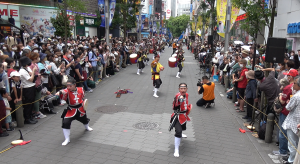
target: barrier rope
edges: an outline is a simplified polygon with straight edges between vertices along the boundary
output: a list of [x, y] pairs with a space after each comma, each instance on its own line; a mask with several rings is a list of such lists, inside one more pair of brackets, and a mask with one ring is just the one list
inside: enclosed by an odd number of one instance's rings
[[[10, 112], [10, 114], [9, 114], [4, 117], [0, 119], [0, 122], [9, 116], [21, 107], [25, 105], [28, 105], [33, 104], [39, 101], [48, 96], [48, 95], [41, 97], [40, 99], [36, 100], [33, 102], [24, 104], [20, 104], [16, 109]], [[89, 79], [92, 75], [94, 72], [93, 70], [90, 75], [88, 75], [90, 76], [86, 78]], [[76, 84], [79, 83], [85, 82], [83, 81], [78, 81], [80, 82], [76, 82]], [[56, 89], [60, 89], [64, 87], [59, 87]], [[53, 92], [50, 92], [52, 95], [54, 91], [51, 91]], [[1, 151], [0, 153], [1, 155]]]
[[[267, 121], [274, 121], [276, 125], [280, 131], [283, 135], [288, 141], [297, 152], [299, 156], [300, 154], [300, 152], [292, 143], [284, 133], [278, 124], [276, 120], [268, 120], [267, 118]], [[258, 110], [259, 112], [266, 116], [268, 115], [257, 108], [252, 105], [253, 104], [248, 103], [245, 99], [240, 96], [239, 96], [241, 99], [254, 109]], [[237, 93], [238, 95], [240, 94], [238, 93]]]

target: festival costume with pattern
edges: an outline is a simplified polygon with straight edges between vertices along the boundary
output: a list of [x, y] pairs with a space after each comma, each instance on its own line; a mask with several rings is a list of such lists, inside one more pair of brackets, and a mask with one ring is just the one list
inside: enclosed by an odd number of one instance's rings
[[181, 70], [182, 72], [183, 66], [184, 66], [183, 61], [185, 61], [185, 59], [182, 53], [181, 56], [178, 52], [177, 59], [177, 65], [179, 69], [179, 70], [176, 76], [178, 78], [180, 78], [179, 74], [180, 76], [181, 74]]
[[151, 65], [151, 69], [153, 84], [154, 88], [153, 92], [154, 90], [154, 94], [153, 96], [155, 97], [160, 97], [158, 96], [157, 96], [157, 92], [159, 88], [162, 83], [162, 80], [160, 78], [160, 70], [161, 72], [164, 68], [158, 61], [157, 63], [155, 59], [154, 61], [152, 61]]
[[[188, 116], [191, 110], [192, 106], [191, 104], [188, 104], [188, 94], [187, 92], [185, 96], [182, 96], [183, 98], [184, 99], [180, 98], [181, 94], [180, 92], [176, 94], [173, 103], [173, 108], [174, 112], [171, 116], [171, 118], [170, 122], [172, 122], [174, 121], [175, 133], [175, 148], [174, 155], [175, 157], [179, 157], [179, 148], [180, 142], [182, 137], [186, 137], [187, 136], [181, 133], [183, 132], [181, 131], [186, 130], [186, 122], [191, 120], [190, 119]], [[173, 119], [177, 119], [175, 120]]]
[[137, 56], [138, 54], [138, 58], [137, 62], [138, 60], [137, 64], [138, 62], [138, 67], [137, 74], [140, 75], [140, 72], [143, 72], [143, 67], [144, 69], [145, 65], [143, 61], [145, 57], [146, 56], [142, 55], [142, 52], [138, 52]]
[[76, 87], [76, 91], [71, 91], [68, 89], [64, 89], [60, 91], [60, 96], [61, 100], [65, 100], [68, 104], [68, 105], [67, 109], [65, 109], [61, 117], [62, 117], [62, 124], [63, 132], [65, 137], [65, 141], [61, 144], [64, 146], [67, 145], [70, 141], [70, 133], [71, 123], [73, 120], [77, 120], [82, 123], [83, 123], [87, 131], [92, 131], [93, 129], [89, 127], [89, 121], [90, 121], [87, 117], [86, 112], [83, 105], [84, 105], [84, 91], [82, 87]]

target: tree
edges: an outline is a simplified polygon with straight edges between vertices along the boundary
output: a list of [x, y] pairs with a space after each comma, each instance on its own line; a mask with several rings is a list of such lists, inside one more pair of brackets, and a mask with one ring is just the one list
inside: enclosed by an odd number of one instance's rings
[[69, 37], [71, 36], [71, 28], [69, 24], [70, 24], [69, 20], [67, 20], [67, 29], [65, 32], [65, 20], [63, 16], [59, 14], [56, 18], [50, 18], [50, 20], [53, 25], [53, 26], [55, 29], [56, 30], [54, 34], [57, 36], [64, 36], [66, 32], [68, 38]]
[[126, 39], [126, 35], [128, 30], [132, 30], [131, 29], [136, 27], [137, 20], [136, 18], [136, 14], [138, 11], [138, 6], [137, 4], [138, 0], [131, 0], [130, 3], [125, 0], [117, 0], [116, 3], [116, 7], [114, 17], [112, 21], [111, 29], [112, 28], [120, 28], [124, 35], [124, 42]]
[[[207, 8], [205, 9], [207, 10], [207, 15], [208, 14], [210, 19], [209, 23], [211, 34], [212, 35], [214, 35], [214, 28], [217, 24], [216, 19], [217, 15], [216, 14], [215, 1], [217, 0], [206, 0], [206, 2], [202, 1], [201, 7]], [[211, 9], [209, 10], [208, 11], [207, 9]]]
[[63, 3], [57, 3], [57, 17], [55, 18], [51, 18], [50, 20], [56, 30], [55, 35], [58, 36], [65, 36], [65, 42], [67, 42], [67, 37], [70, 37], [71, 35], [71, 30], [70, 23], [69, 21], [70, 15], [67, 14], [67, 9], [68, 9], [74, 12], [71, 14], [73, 15], [75, 20], [73, 21], [79, 21], [82, 13], [86, 12], [86, 9], [85, 4], [83, 1], [79, 0], [64, 0]]
[[174, 37], [179, 37], [182, 33], [182, 32], [186, 30], [186, 28], [188, 25], [190, 17], [189, 15], [183, 15], [175, 17], [170, 17], [169, 20], [164, 21], [166, 22], [166, 26], [172, 33]]
[[[245, 11], [247, 16], [245, 20], [241, 23], [241, 29], [245, 30], [246, 32], [256, 40], [256, 35], [258, 34], [262, 35], [263, 38], [264, 36], [262, 32], [263, 28], [263, 27], [267, 26], [270, 29], [274, 29], [269, 25], [271, 25], [272, 15], [272, 10], [268, 8], [268, 4], [265, 4], [265, 1], [258, 1], [258, 2], [247, 0], [232, 0], [232, 2], [233, 6], [237, 7]], [[269, 31], [269, 36], [272, 36], [273, 30]], [[273, 8], [273, 3], [270, 3], [270, 8]]]

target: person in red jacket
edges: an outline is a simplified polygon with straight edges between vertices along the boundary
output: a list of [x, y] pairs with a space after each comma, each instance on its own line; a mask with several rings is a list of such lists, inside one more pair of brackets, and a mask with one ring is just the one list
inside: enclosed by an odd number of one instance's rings
[[55, 94], [60, 96], [61, 100], [65, 100], [68, 104], [67, 110], [66, 108], [61, 116], [63, 120], [62, 123], [63, 132], [65, 137], [65, 141], [61, 144], [64, 146], [67, 145], [70, 141], [70, 133], [71, 123], [73, 120], [77, 120], [82, 123], [83, 123], [86, 129], [86, 130], [90, 131], [94, 130], [90, 127], [89, 128], [89, 123], [90, 119], [87, 118], [85, 106], [86, 100], [84, 100], [84, 91], [82, 87], [76, 87], [76, 81], [73, 77], [69, 77], [67, 83], [67, 89], [60, 90], [60, 91]]
[[180, 83], [179, 86], [179, 91], [175, 96], [173, 103], [173, 108], [174, 112], [171, 116], [171, 121], [170, 119], [171, 125], [169, 131], [174, 127], [175, 127], [175, 148], [174, 155], [175, 157], [179, 157], [179, 147], [181, 140], [182, 137], [186, 138], [187, 136], [183, 134], [182, 133], [183, 130], [186, 130], [186, 125], [187, 121], [190, 121], [190, 118], [188, 116], [192, 108], [192, 104], [188, 104], [188, 100], [187, 85], [186, 83]]

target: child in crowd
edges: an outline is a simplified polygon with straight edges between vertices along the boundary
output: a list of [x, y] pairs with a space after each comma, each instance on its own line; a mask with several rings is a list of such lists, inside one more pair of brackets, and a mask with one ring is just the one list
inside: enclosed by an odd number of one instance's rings
[[7, 131], [12, 131], [15, 129], [12, 127], [10, 127], [10, 123], [12, 122], [12, 118], [10, 114], [11, 109], [9, 103], [7, 99], [9, 96], [5, 89], [1, 88], [3, 89], [0, 89], [0, 93], [2, 97], [5, 104], [6, 112], [6, 116], [7, 116], [5, 120], [6, 130]]
[[[13, 109], [11, 110], [15, 110], [15, 105], [20, 101], [22, 101], [22, 90], [21, 85], [20, 76], [19, 72], [15, 71], [14, 71], [10, 73], [10, 83], [11, 89], [10, 87], [11, 92], [11, 96], [12, 100], [10, 102], [9, 100], [10, 107]], [[13, 120], [17, 118], [14, 118], [17, 116], [13, 115], [11, 116], [13, 116]]]

